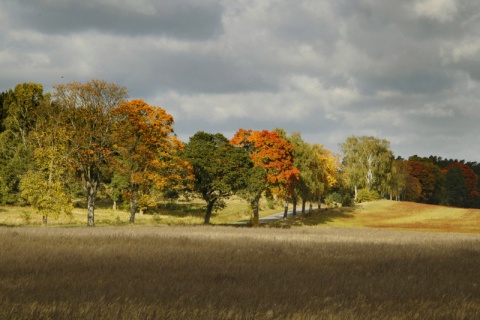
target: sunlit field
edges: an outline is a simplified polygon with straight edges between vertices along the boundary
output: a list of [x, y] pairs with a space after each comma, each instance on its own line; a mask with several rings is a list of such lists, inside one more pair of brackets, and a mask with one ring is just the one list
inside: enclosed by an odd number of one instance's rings
[[[204, 220], [205, 208], [205, 202], [199, 199], [194, 199], [191, 201], [180, 201], [173, 203], [162, 203], [156, 208], [149, 208], [143, 215], [137, 214], [135, 220], [135, 225], [189, 225], [202, 224]], [[4, 206], [0, 208], [0, 226], [37, 226], [42, 224], [42, 217], [38, 215], [29, 207], [12, 207]], [[227, 206], [222, 210], [212, 214], [211, 221], [212, 224], [226, 224], [241, 221], [248, 221], [251, 216], [251, 212], [246, 201], [234, 196], [227, 200]], [[130, 215], [128, 211], [120, 206], [117, 210], [113, 210], [111, 202], [101, 201], [97, 201], [95, 213], [95, 225], [100, 226], [114, 225], [117, 226], [128, 225]], [[81, 201], [74, 210], [72, 217], [60, 216], [58, 219], [48, 218], [48, 225], [53, 226], [85, 226], [87, 223], [87, 212], [86, 207]], [[261, 217], [283, 211], [283, 207], [280, 202], [270, 203], [265, 199], [261, 199], [260, 204], [260, 215]]]
[[[443, 232], [472, 233], [480, 233], [480, 209], [467, 209], [428, 205], [416, 203], [382, 200], [358, 205], [352, 207], [315, 210], [310, 214], [301, 215], [274, 223], [269, 223], [267, 227], [280, 228], [305, 227], [338, 227], [373, 228]], [[148, 209], [145, 215], [136, 214], [135, 226], [197, 225], [203, 224], [204, 216], [204, 203], [197, 199], [189, 202], [165, 203], [154, 209]], [[43, 219], [28, 207], [5, 207], [0, 207], [0, 226], [40, 226]], [[249, 221], [251, 214], [247, 202], [237, 197], [233, 197], [227, 201], [227, 208], [212, 215], [211, 223], [215, 225], [231, 224], [240, 221]], [[113, 210], [109, 202], [99, 202], [95, 212], [95, 226], [129, 226], [129, 213], [121, 208]], [[62, 216], [58, 219], [49, 218], [48, 226], [85, 226], [87, 222], [87, 213], [85, 208], [75, 208], [71, 217]], [[279, 202], [271, 204], [262, 198], [260, 216], [262, 217], [283, 211], [283, 206]]]
[[480, 236], [473, 234], [408, 232], [372, 229], [346, 228], [307, 228], [281, 229], [189, 226], [185, 227], [133, 227], [74, 228], [58, 227], [36, 228], [0, 228], [0, 319], [478, 319], [480, 311]]
[[408, 202], [403, 202], [383, 200], [361, 204], [351, 208], [335, 208], [326, 210], [316, 211], [312, 214], [307, 216], [299, 216], [295, 219], [291, 219], [287, 221], [281, 221], [271, 226], [277, 227], [323, 226], [342, 227], [358, 227], [362, 228], [366, 227], [373, 228], [406, 230], [448, 232], [480, 233], [480, 209], [467, 209], [430, 205]]

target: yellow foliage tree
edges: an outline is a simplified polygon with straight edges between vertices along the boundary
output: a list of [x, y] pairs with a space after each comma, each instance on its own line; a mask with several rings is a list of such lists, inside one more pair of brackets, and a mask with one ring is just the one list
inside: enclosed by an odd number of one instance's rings
[[66, 120], [65, 113], [65, 109], [56, 104], [51, 104], [48, 98], [38, 107], [35, 114], [37, 118], [36, 124], [29, 136], [30, 145], [33, 149], [34, 166], [22, 178], [20, 186], [21, 194], [33, 207], [36, 212], [43, 216], [43, 224], [46, 225], [48, 221], [48, 217], [58, 218], [61, 213], [70, 215], [72, 211], [72, 203], [71, 198], [65, 190], [64, 185], [69, 168], [68, 143], [70, 136], [65, 124]]
[[318, 200], [318, 208], [320, 208], [322, 194], [335, 187], [338, 186], [340, 177], [338, 173], [341, 166], [339, 156], [330, 151], [319, 144], [314, 144], [312, 150], [316, 155], [318, 159], [318, 168], [315, 170], [316, 174], [316, 180], [317, 182], [314, 189], [314, 193]]
[[109, 171], [112, 154], [112, 118], [111, 111], [126, 99], [127, 93], [126, 89], [115, 84], [97, 80], [93, 80], [86, 83], [73, 82], [62, 85], [55, 85], [54, 101], [67, 110], [68, 120], [68, 130], [71, 134], [68, 146], [73, 166], [80, 177], [87, 202], [87, 226], [94, 226], [94, 220], [95, 202], [100, 184]]

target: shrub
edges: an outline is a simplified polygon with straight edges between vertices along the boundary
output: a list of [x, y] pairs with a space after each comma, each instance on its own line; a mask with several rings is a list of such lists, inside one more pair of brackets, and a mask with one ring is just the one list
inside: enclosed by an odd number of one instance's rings
[[327, 206], [331, 206], [332, 205], [336, 207], [337, 206], [343, 202], [343, 198], [341, 194], [336, 192], [335, 192], [328, 194], [325, 199], [325, 204], [326, 202]]
[[374, 201], [379, 199], [379, 195], [376, 191], [365, 189], [361, 189], [359, 190], [358, 191], [357, 198], [357, 202], [361, 203], [363, 202]]
[[30, 212], [23, 210], [20, 212], [20, 216], [21, 218], [26, 224], [30, 224], [32, 217]]
[[350, 207], [354, 205], [354, 202], [349, 194], [345, 194], [345, 196], [343, 198], [342, 203], [342, 207]]

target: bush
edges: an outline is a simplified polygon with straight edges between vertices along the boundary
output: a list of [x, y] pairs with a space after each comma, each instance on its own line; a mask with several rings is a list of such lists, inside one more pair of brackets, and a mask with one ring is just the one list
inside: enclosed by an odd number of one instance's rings
[[354, 205], [354, 202], [349, 194], [345, 194], [345, 196], [343, 198], [342, 203], [342, 207], [350, 207]]
[[25, 210], [23, 210], [20, 212], [20, 216], [23, 221], [27, 224], [30, 224], [32, 218], [31, 213]]
[[363, 202], [374, 201], [379, 199], [379, 195], [376, 191], [365, 189], [361, 189], [359, 190], [358, 191], [357, 198], [357, 202], [361, 203]]
[[337, 206], [343, 202], [343, 198], [341, 194], [336, 192], [334, 192], [329, 194], [328, 194], [325, 199], [325, 202], [327, 206], [332, 206], [332, 205], [336, 207]]

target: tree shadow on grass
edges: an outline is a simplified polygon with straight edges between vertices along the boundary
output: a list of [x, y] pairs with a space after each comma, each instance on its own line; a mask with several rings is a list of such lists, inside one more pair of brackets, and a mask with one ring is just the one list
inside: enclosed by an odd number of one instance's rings
[[205, 214], [205, 205], [201, 203], [183, 202], [179, 202], [175, 203], [166, 203], [158, 204], [156, 207], [150, 208], [145, 212], [148, 214], [157, 214], [166, 215], [174, 217], [185, 217], [189, 216], [196, 217], [203, 217]]
[[[160, 215], [165, 215], [175, 217], [185, 217], [189, 216], [198, 217], [203, 217], [205, 214], [205, 205], [202, 203], [191, 202], [185, 201], [179, 201], [177, 202], [166, 202], [160, 203], [155, 206], [147, 208], [144, 212], [144, 214], [151, 215], [157, 214]], [[95, 202], [95, 209], [100, 209], [107, 210], [112, 209], [114, 203], [110, 200], [104, 199], [100, 199]], [[120, 211], [129, 212], [128, 203], [122, 202], [117, 202], [117, 210]], [[75, 207], [83, 209], [87, 209], [86, 201], [82, 199], [75, 201]]]
[[326, 224], [333, 221], [341, 219], [347, 219], [354, 218], [354, 214], [358, 209], [358, 207], [340, 207], [342, 208], [319, 209], [315, 210], [311, 213], [302, 214], [289, 218], [285, 220], [281, 220], [274, 222], [268, 224], [268, 227], [285, 228], [297, 227], [306, 226], [316, 226]]

